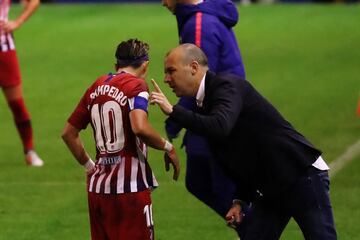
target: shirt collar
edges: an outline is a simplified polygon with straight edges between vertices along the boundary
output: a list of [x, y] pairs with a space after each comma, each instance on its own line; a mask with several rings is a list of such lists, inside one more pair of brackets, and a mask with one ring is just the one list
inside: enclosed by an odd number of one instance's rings
[[198, 107], [202, 107], [204, 98], [205, 96], [205, 79], [206, 75], [205, 73], [200, 83], [199, 89], [198, 89], [196, 97], [196, 102]]

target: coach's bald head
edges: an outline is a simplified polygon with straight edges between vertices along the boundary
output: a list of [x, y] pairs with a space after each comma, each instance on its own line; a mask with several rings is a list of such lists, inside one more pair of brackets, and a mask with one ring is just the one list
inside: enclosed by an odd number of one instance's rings
[[203, 51], [200, 48], [193, 44], [182, 44], [172, 49], [166, 54], [165, 59], [164, 67], [165, 77], [165, 82], [168, 83], [178, 97], [183, 96], [196, 96], [196, 94], [202, 79], [208, 69], [208, 63], [207, 58]]
[[193, 61], [195, 61], [201, 65], [201, 66], [206, 67], [208, 66], [208, 60], [205, 54], [200, 48], [193, 44], [187, 43], [178, 46], [170, 50], [166, 55], [166, 57], [167, 57], [172, 54], [180, 54], [182, 60], [184, 64], [187, 64]]

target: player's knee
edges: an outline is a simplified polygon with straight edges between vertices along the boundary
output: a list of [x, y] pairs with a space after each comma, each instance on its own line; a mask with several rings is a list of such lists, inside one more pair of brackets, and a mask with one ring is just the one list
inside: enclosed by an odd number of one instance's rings
[[13, 114], [13, 116], [15, 120], [15, 122], [26, 122], [30, 120], [30, 116], [27, 110], [23, 99], [21, 97], [20, 99], [12, 100], [8, 102], [8, 104]]

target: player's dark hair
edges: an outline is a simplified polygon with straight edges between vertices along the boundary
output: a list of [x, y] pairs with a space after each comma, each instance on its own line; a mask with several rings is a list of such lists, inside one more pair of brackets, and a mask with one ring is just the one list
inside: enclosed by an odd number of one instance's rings
[[115, 52], [116, 62], [116, 68], [121, 68], [130, 66], [136, 69], [140, 67], [142, 63], [149, 60], [148, 51], [149, 53], [149, 45], [137, 39], [129, 39], [129, 40], [121, 42], [117, 47], [116, 54]]

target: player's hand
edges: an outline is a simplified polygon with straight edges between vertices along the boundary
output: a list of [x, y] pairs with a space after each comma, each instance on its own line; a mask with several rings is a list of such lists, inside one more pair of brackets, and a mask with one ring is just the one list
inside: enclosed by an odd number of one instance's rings
[[91, 175], [92, 174], [96, 171], [97, 167], [95, 163], [90, 159], [92, 158], [89, 158], [83, 165], [83, 166], [85, 169], [87, 176]]
[[177, 180], [179, 176], [180, 170], [180, 165], [179, 160], [174, 147], [172, 147], [172, 150], [168, 152], [165, 152], [164, 158], [165, 164], [165, 170], [168, 171], [170, 170], [170, 164], [172, 165], [174, 170], [173, 177], [174, 180]]
[[235, 202], [230, 209], [226, 215], [225, 219], [226, 219], [227, 224], [229, 227], [236, 228], [236, 225], [242, 222], [244, 215], [242, 211], [241, 203]]
[[173, 111], [173, 107], [168, 100], [161, 90], [157, 83], [156, 83], [154, 79], [151, 79], [151, 81], [154, 87], [154, 91], [150, 93], [150, 104], [156, 104], [160, 107], [164, 114], [168, 115]]
[[86, 170], [86, 175], [89, 176], [93, 174], [97, 169], [97, 168], [95, 165], [94, 167], [88, 170]]
[[0, 21], [0, 29], [6, 33], [12, 32], [13, 31], [20, 27], [20, 24], [16, 21]]

